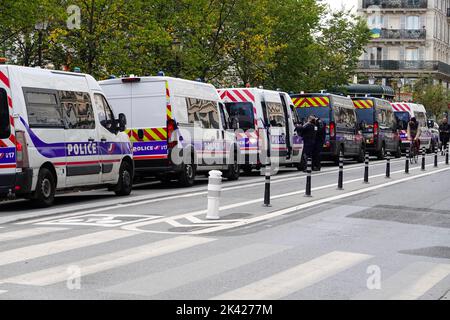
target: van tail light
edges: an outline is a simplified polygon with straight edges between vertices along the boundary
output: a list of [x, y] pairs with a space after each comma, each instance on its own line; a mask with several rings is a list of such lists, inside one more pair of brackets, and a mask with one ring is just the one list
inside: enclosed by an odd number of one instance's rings
[[334, 122], [331, 122], [329, 126], [330, 136], [331, 139], [335, 139], [336, 137], [336, 126]]
[[170, 120], [167, 122], [168, 144], [169, 149], [171, 149], [175, 148], [178, 144], [177, 136], [176, 134], [177, 126], [175, 121], [174, 120]]
[[376, 122], [374, 124], [374, 135], [377, 136], [379, 135], [379, 124], [380, 123]]
[[25, 132], [21, 131], [16, 131], [16, 159], [17, 167], [20, 168], [28, 168], [29, 166], [29, 161], [27, 145], [26, 140]]

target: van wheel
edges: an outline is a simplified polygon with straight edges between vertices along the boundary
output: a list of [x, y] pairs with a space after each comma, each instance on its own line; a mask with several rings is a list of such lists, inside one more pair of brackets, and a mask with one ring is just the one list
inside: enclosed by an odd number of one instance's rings
[[228, 166], [228, 170], [226, 171], [225, 176], [229, 181], [235, 181], [239, 180], [240, 174], [240, 167], [238, 161], [237, 153], [235, 151], [233, 164], [231, 164]]
[[196, 172], [196, 168], [194, 164], [183, 164], [183, 168], [181, 173], [180, 174], [178, 179], [179, 183], [182, 187], [190, 187], [194, 186], [195, 182]]
[[133, 175], [131, 167], [128, 162], [123, 162], [120, 169], [120, 174], [118, 183], [114, 191], [117, 196], [127, 196], [131, 194], [133, 183]]
[[34, 206], [40, 208], [44, 208], [52, 206], [54, 202], [56, 190], [55, 178], [53, 174], [46, 168], [42, 168], [39, 173], [38, 180], [35, 193], [34, 193], [32, 198], [32, 202]]

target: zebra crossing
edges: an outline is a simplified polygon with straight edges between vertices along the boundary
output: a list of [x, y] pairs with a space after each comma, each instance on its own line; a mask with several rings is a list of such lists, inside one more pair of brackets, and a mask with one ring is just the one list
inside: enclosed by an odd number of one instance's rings
[[[0, 299], [6, 299], [15, 291], [9, 286], [21, 286], [51, 290], [52, 286], [67, 282], [69, 277], [68, 270], [74, 266], [79, 267], [81, 278], [89, 277], [90, 283], [98, 276], [115, 270], [121, 267], [132, 267], [136, 263], [153, 262], [169, 254], [180, 253], [205, 246], [220, 248], [220, 239], [209, 237], [185, 236], [170, 237], [149, 242], [147, 236], [136, 232], [120, 230], [99, 231], [5, 250], [8, 244], [28, 238], [32, 238], [48, 240], [47, 235], [59, 234], [64, 236], [65, 228], [48, 228], [37, 227], [26, 229], [0, 232]], [[215, 253], [199, 259], [193, 258], [184, 260], [181, 264], [168, 265], [161, 270], [154, 271], [146, 275], [138, 274], [133, 278], [114, 280], [114, 284], [96, 284], [95, 290], [109, 294], [141, 296], [145, 298], [153, 298], [168, 292], [176, 292], [179, 288], [204, 282], [237, 270], [250, 269], [256, 266], [268, 266], [272, 262], [288, 256], [297, 248], [288, 246], [263, 243], [250, 243], [222, 252], [216, 249]], [[376, 256], [369, 253], [344, 251], [331, 251], [318, 254], [305, 260], [300, 257], [286, 265], [283, 270], [258, 276], [253, 279], [234, 282], [230, 288], [218, 288], [206, 298], [213, 300], [270, 300], [285, 299], [291, 295], [324, 282], [340, 278], [342, 273], [351, 271], [358, 267], [371, 265]], [[446, 285], [450, 283], [450, 265], [441, 261], [415, 261], [401, 266], [391, 275], [382, 280], [382, 289], [349, 293], [348, 299], [403, 300], [411, 300], [420, 299], [444, 281]], [[122, 246], [113, 246], [114, 250], [102, 250], [103, 246], [116, 241], [130, 241], [127, 249]], [[90, 248], [97, 248], [95, 256], [86, 257], [82, 252]], [[26, 268], [20, 270], [20, 275], [15, 271], [14, 265], [27, 263]], [[33, 263], [37, 259], [50, 261], [46, 265]], [[75, 253], [69, 260], [61, 257], [69, 252]], [[139, 236], [139, 246], [131, 241]]]

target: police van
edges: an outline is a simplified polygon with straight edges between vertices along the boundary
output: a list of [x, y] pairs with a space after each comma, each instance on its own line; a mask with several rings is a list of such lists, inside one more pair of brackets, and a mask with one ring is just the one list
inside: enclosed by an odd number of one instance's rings
[[128, 137], [124, 132], [127, 120], [123, 114], [116, 118], [96, 81], [89, 75], [5, 65], [0, 68], [0, 197], [20, 197], [32, 199], [38, 207], [46, 207], [53, 204], [56, 192], [68, 189], [81, 189], [107, 186], [118, 195], [129, 195], [132, 189], [133, 167], [131, 147]]
[[407, 135], [408, 124], [412, 117], [416, 118], [419, 124], [422, 133], [420, 138], [421, 148], [424, 147], [429, 152], [433, 152], [433, 136], [432, 132], [428, 127], [428, 119], [426, 110], [424, 106], [420, 104], [410, 103], [400, 103], [392, 103], [393, 108], [400, 128], [400, 133], [401, 145], [402, 151], [406, 151], [410, 144]]
[[395, 117], [393, 108], [389, 101], [371, 97], [363, 98], [358, 97], [352, 99], [355, 107], [358, 121], [362, 129], [365, 141], [366, 149], [370, 154], [375, 155], [381, 160], [384, 159], [387, 153], [388, 152], [398, 158], [400, 158], [402, 154], [397, 122]]
[[156, 176], [164, 182], [169, 183], [174, 179], [178, 180], [181, 185], [187, 187], [194, 185], [195, 178], [197, 173], [206, 173], [211, 170], [221, 170], [228, 180], [239, 180], [240, 170], [238, 161], [239, 157], [239, 149], [228, 116], [224, 108], [220, 108], [221, 100], [214, 86], [199, 82], [161, 76], [153, 77], [131, 77], [107, 80], [99, 82], [116, 112], [124, 113], [129, 118], [129, 127], [128, 134], [133, 145], [133, 150], [136, 172], [139, 177], [150, 176]]
[[226, 110], [232, 119], [236, 121], [238, 125], [237, 138], [239, 142], [242, 158], [243, 169], [246, 173], [250, 173], [254, 168], [259, 169], [265, 164], [266, 160], [268, 146], [270, 141], [271, 158], [271, 162], [283, 166], [295, 166], [301, 169], [301, 164], [303, 149], [303, 141], [295, 131], [296, 116], [294, 110], [294, 106], [290, 96], [286, 93], [256, 88], [230, 88], [228, 89], [219, 89], [218, 91], [221, 98], [224, 102]]
[[320, 118], [326, 127], [326, 139], [322, 155], [324, 159], [329, 159], [338, 163], [340, 151], [347, 157], [355, 158], [359, 162], [364, 162], [365, 156], [366, 145], [362, 135], [361, 129], [357, 122], [356, 110], [351, 99], [352, 98], [330, 94], [323, 93], [319, 94], [296, 94], [291, 96], [295, 106], [300, 122], [305, 123], [311, 115], [315, 116]]

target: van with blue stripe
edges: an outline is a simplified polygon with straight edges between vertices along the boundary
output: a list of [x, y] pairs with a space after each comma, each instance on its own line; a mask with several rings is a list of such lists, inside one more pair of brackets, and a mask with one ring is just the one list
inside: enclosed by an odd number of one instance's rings
[[116, 118], [97, 82], [89, 75], [15, 66], [4, 65], [0, 67], [0, 198], [29, 198], [39, 207], [47, 207], [53, 204], [57, 192], [76, 189], [108, 188], [118, 195], [130, 195], [132, 186], [133, 166], [131, 144], [125, 132], [126, 120], [125, 115], [120, 115]]

